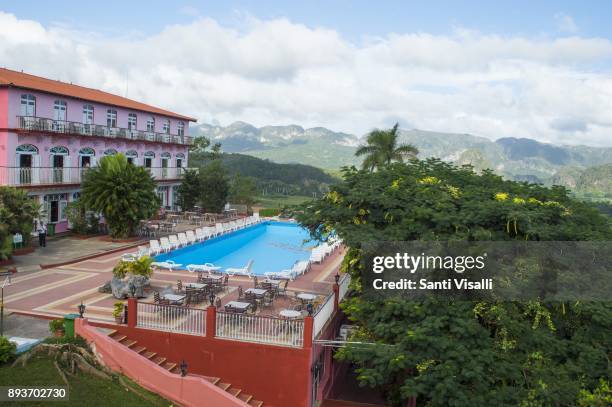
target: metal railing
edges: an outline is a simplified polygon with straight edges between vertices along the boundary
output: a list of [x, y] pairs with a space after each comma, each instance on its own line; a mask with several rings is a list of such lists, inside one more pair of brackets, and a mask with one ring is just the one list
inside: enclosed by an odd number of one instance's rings
[[193, 143], [192, 137], [157, 132], [115, 127], [111, 127], [95, 124], [86, 124], [78, 122], [62, 121], [45, 118], [30, 116], [18, 116], [18, 128], [25, 131], [44, 132], [84, 136], [91, 136], [155, 142], [189, 145]]
[[[76, 184], [81, 182], [85, 174], [90, 168], [78, 167], [0, 167], [0, 185], [15, 186], [45, 185], [54, 184]], [[148, 172], [157, 180], [172, 179], [179, 179], [184, 174], [185, 168], [179, 167], [145, 167]]]
[[342, 300], [346, 295], [348, 291], [351, 280], [350, 276], [349, 274], [345, 274], [339, 282], [339, 297], [338, 302], [342, 301]]
[[328, 320], [330, 319], [334, 312], [334, 293], [330, 293], [326, 298], [323, 304], [319, 307], [317, 311], [314, 315], [313, 328], [313, 339], [317, 337]]
[[165, 305], [161, 305], [150, 303], [138, 302], [137, 315], [137, 327], [158, 330], [204, 336], [206, 333], [206, 310], [179, 306]]
[[245, 314], [229, 313], [218, 311], [216, 315], [216, 336], [220, 338], [232, 339], [242, 341], [254, 342], [295, 347], [302, 347], [304, 338], [304, 323], [303, 319], [285, 319], [273, 317], [256, 316]]

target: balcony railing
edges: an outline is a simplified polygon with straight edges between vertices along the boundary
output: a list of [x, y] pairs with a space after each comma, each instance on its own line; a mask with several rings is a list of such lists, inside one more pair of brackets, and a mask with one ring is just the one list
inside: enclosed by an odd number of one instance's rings
[[144, 328], [204, 336], [206, 333], [206, 309], [200, 309], [167, 305], [160, 305], [151, 303], [137, 302], [138, 312], [137, 327]]
[[[91, 168], [75, 167], [0, 167], [0, 185], [15, 186], [30, 186], [60, 184], [76, 184], [81, 183], [84, 175]], [[147, 167], [146, 169], [157, 181], [164, 180], [180, 179], [184, 172], [185, 168], [177, 167]]]
[[216, 314], [216, 337], [241, 341], [255, 342], [296, 347], [302, 347], [304, 338], [304, 323], [303, 319], [290, 320], [266, 316], [260, 316], [243, 314], [229, 313], [218, 311]]
[[127, 140], [146, 141], [164, 143], [170, 143], [188, 145], [192, 145], [192, 138], [187, 136], [175, 135], [150, 131], [146, 131], [115, 127], [111, 127], [94, 124], [86, 124], [78, 122], [62, 121], [45, 118], [29, 116], [18, 116], [18, 129], [25, 131], [54, 133], [59, 134], [102, 137]]

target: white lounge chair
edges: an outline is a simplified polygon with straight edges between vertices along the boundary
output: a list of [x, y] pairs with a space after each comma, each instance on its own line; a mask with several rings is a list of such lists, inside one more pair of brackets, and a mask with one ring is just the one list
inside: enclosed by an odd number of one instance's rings
[[189, 245], [189, 242], [187, 238], [185, 233], [181, 232], [182, 233], [178, 233], [178, 240], [181, 246], [185, 246]]
[[160, 244], [162, 252], [168, 252], [172, 250], [173, 248], [172, 244], [169, 241], [167, 237], [161, 237], [160, 240]]
[[228, 268], [224, 271], [229, 275], [234, 276], [238, 275], [241, 276], [246, 276], [251, 277], [253, 276], [252, 269], [253, 260], [249, 260], [246, 266], [242, 268]]
[[290, 271], [292, 270], [283, 270], [285, 271], [275, 272], [265, 272], [264, 274], [267, 278], [274, 279], [286, 279], [293, 280], [295, 279], [295, 275]]
[[195, 232], [195, 238], [197, 242], [201, 242], [201, 241], [205, 240], [205, 236], [204, 232], [202, 228], [196, 228], [194, 234]]
[[312, 263], [321, 263], [323, 260], [325, 256], [324, 252], [319, 246], [314, 248], [313, 247], [310, 257], [309, 261]]
[[171, 235], [169, 237], [168, 236], [169, 242], [173, 249], [179, 248], [181, 245], [176, 235]]
[[194, 233], [194, 231], [190, 230], [188, 231], [186, 231], [186, 238], [188, 243], [191, 244], [195, 243], [197, 239]]
[[187, 270], [190, 272], [208, 272], [217, 271], [221, 269], [222, 268], [211, 263], [206, 263], [204, 264], [190, 264], [186, 266]]
[[156, 240], [150, 240], [149, 245], [149, 255], [157, 255], [161, 252], [161, 248], [158, 241]]
[[222, 224], [220, 223], [216, 223], [215, 228], [215, 234], [218, 236], [223, 234], [224, 232], [224, 228]]
[[158, 268], [167, 269], [170, 271], [173, 271], [173, 269], [178, 268], [182, 266], [182, 264], [176, 263], [172, 260], [166, 260], [168, 261], [158, 262], [153, 262], [152, 265], [153, 266]]
[[138, 258], [136, 254], [134, 253], [126, 253], [121, 256], [121, 261], [128, 262], [133, 262], [137, 260]]

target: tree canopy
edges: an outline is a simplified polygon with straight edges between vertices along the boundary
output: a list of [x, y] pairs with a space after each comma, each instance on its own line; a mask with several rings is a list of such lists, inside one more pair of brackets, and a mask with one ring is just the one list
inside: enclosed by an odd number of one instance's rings
[[381, 168], [393, 162], [403, 162], [405, 158], [414, 158], [418, 153], [418, 149], [410, 144], [398, 144], [398, 135], [399, 124], [396, 123], [390, 130], [374, 130], [368, 134], [365, 145], [359, 146], [355, 153], [356, 156], [365, 156], [362, 164], [362, 168], [372, 170]]
[[30, 241], [30, 234], [33, 230], [34, 224], [34, 220], [38, 215], [40, 211], [40, 205], [33, 199], [28, 196], [25, 190], [4, 186], [0, 188], [0, 260], [4, 260], [8, 258], [12, 251], [13, 235], [19, 232], [23, 237], [23, 241], [24, 245], [28, 245]]
[[360, 384], [382, 389], [392, 404], [398, 405], [415, 396], [418, 405], [445, 406], [479, 406], [502, 405], [532, 406], [555, 405], [607, 405], [604, 400], [610, 400], [610, 357], [612, 334], [612, 304], [607, 302], [590, 302], [546, 303], [538, 301], [515, 301], [497, 302], [444, 300], [432, 297], [421, 301], [373, 300], [361, 295], [362, 242], [369, 241], [450, 240], [500, 241], [514, 240], [609, 240], [612, 235], [609, 219], [589, 205], [572, 199], [563, 187], [550, 188], [504, 180], [487, 170], [479, 176], [468, 167], [459, 168], [435, 159], [381, 166], [374, 172], [344, 168], [344, 181], [334, 186], [324, 198], [307, 204], [299, 218], [315, 238], [323, 239], [334, 230], [350, 248], [342, 267], [353, 276], [354, 295], [343, 302], [341, 306], [350, 320], [359, 327], [351, 342], [374, 342], [375, 346], [348, 345], [337, 353], [338, 357], [355, 364]]
[[82, 185], [82, 192], [81, 199], [86, 208], [103, 214], [109, 227], [111, 236], [117, 238], [126, 238], [134, 234], [140, 220], [151, 218], [159, 208], [159, 199], [155, 193], [156, 184], [153, 178], [146, 169], [129, 163], [123, 153], [112, 156], [106, 156], [101, 159], [98, 166], [89, 169], [85, 175]]

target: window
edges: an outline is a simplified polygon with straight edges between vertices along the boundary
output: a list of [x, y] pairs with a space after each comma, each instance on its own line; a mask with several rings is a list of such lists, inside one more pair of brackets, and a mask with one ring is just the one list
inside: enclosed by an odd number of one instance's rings
[[153, 159], [155, 158], [155, 153], [150, 151], [144, 154], [144, 166], [147, 168], [151, 168], [153, 163]]
[[128, 114], [128, 129], [131, 130], [136, 130], [137, 126], [137, 117], [135, 113], [132, 113]]
[[83, 106], [83, 124], [93, 124], [94, 107], [90, 104], [87, 104]]
[[117, 126], [117, 112], [116, 110], [108, 109], [107, 112], [107, 127], [114, 128], [118, 127]]
[[125, 155], [129, 164], [135, 164], [137, 159], [138, 155], [137, 151], [133, 150], [130, 150], [126, 152]]
[[38, 149], [36, 146], [29, 144], [23, 144], [25, 145], [21, 145], [16, 148], [16, 152], [19, 154], [38, 154]]
[[183, 153], [179, 153], [177, 154], [176, 155], [176, 167], [178, 168], [182, 168], [183, 161], [185, 156], [184, 155]]
[[163, 122], [163, 133], [168, 134], [170, 133], [170, 121], [167, 119], [166, 118]]
[[177, 135], [182, 137], [183, 135], [184, 137], [184, 122], [180, 121], [179, 121], [177, 125]]
[[147, 120], [147, 132], [154, 132], [155, 130], [155, 120], [153, 117], [149, 117]]
[[54, 103], [54, 120], [59, 121], [66, 121], [66, 112], [67, 106], [65, 101], [60, 100], [56, 100]]
[[59, 155], [67, 155], [69, 154], [69, 150], [66, 147], [62, 146], [58, 146], [50, 149], [50, 154]]
[[104, 155], [107, 156], [115, 155], [117, 154], [117, 150], [113, 149], [108, 149], [104, 151]]
[[24, 116], [35, 116], [36, 99], [33, 95], [29, 94], [26, 94], [21, 96], [21, 115]]

